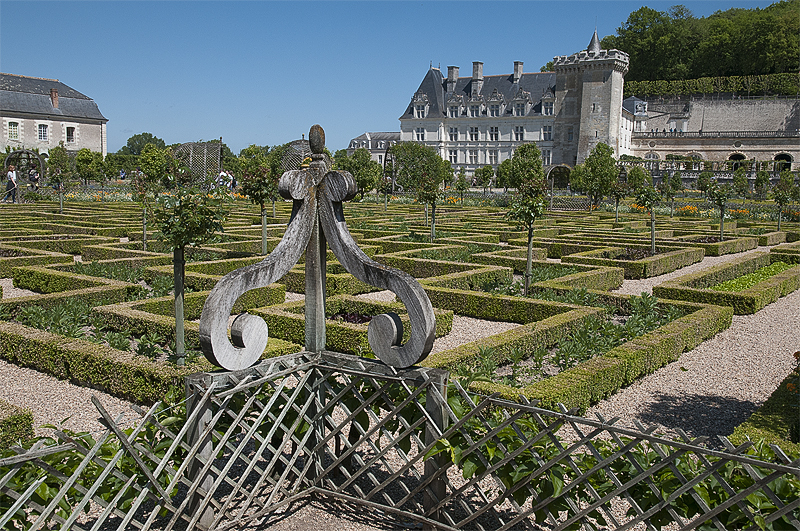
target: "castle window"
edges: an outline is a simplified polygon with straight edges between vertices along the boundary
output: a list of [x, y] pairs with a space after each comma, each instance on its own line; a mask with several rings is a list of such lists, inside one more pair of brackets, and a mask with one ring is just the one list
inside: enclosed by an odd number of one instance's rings
[[498, 161], [498, 151], [496, 150], [491, 150], [489, 151], [488, 152], [488, 160], [489, 164], [493, 165], [497, 165]]
[[523, 141], [524, 139], [524, 126], [515, 126], [514, 133], [514, 140], [517, 141]]
[[574, 131], [573, 127], [568, 127], [567, 132], [567, 141], [572, 142], [574, 138]]
[[491, 141], [498, 141], [499, 139], [499, 128], [497, 127], [490, 127], [489, 130], [489, 136]]
[[494, 105], [490, 105], [490, 116], [495, 117], [499, 117], [500, 115], [500, 105], [498, 104], [492, 104]]
[[478, 163], [478, 151], [476, 150], [469, 150], [469, 163], [473, 165], [477, 165]]
[[480, 106], [478, 105], [471, 105], [470, 108], [470, 116], [473, 117], [478, 117], [480, 114]]
[[38, 127], [38, 140], [41, 141], [47, 141], [48, 139], [48, 126], [45, 124], [39, 124]]
[[383, 163], [383, 155], [378, 155], [378, 163], [382, 165]]
[[458, 161], [458, 154], [457, 150], [449, 150], [449, 160], [452, 164], [456, 164]]
[[552, 102], [543, 102], [543, 114], [546, 115], [553, 115], [554, 111], [554, 103]]
[[525, 103], [516, 103], [515, 106], [515, 116], [525, 116], [526, 112], [525, 111], [525, 107], [526, 107]]
[[424, 118], [425, 116], [425, 105], [417, 105], [415, 109], [415, 117], [418, 118]]
[[458, 141], [458, 128], [454, 127], [450, 127], [449, 130], [449, 140], [452, 141]]
[[542, 161], [543, 165], [550, 165], [551, 163], [552, 154], [551, 150], [547, 149], [543, 149], [541, 153], [542, 153]]
[[19, 140], [19, 122], [8, 122], [8, 140]]
[[552, 140], [552, 126], [548, 125], [542, 127], [542, 139], [547, 141]]
[[424, 141], [425, 139], [425, 129], [421, 127], [420, 127], [416, 129], [416, 140], [419, 141]]
[[478, 141], [479, 138], [478, 127], [470, 127], [469, 133], [470, 141]]
[[596, 112], [597, 110], [597, 105], [596, 103], [592, 103], [592, 112]]
[[459, 110], [458, 106], [450, 106], [449, 109], [449, 117], [452, 118], [457, 118], [459, 114]]
[[76, 141], [75, 136], [75, 127], [67, 127], [66, 130], [66, 139], [67, 143], [73, 143]]

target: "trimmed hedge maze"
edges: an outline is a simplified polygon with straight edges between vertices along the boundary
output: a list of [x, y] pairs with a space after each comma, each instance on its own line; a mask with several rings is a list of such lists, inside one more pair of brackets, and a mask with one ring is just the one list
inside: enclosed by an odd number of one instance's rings
[[[530, 295], [522, 296], [527, 260], [527, 233], [507, 220], [500, 207], [437, 207], [437, 239], [431, 242], [421, 207], [412, 204], [384, 205], [354, 203], [344, 206], [348, 226], [364, 251], [378, 262], [404, 270], [419, 280], [435, 307], [437, 338], [449, 335], [456, 317], [508, 323], [504, 331], [432, 353], [422, 364], [447, 369], [468, 379], [473, 389], [518, 400], [521, 396], [552, 408], [559, 402], [580, 411], [670, 362], [727, 327], [734, 313], [752, 313], [799, 287], [800, 276], [800, 227], [787, 222], [779, 233], [769, 224], [726, 222], [726, 238], [720, 242], [718, 230], [708, 221], [676, 218], [657, 220], [656, 255], [650, 256], [650, 220], [632, 213], [616, 223], [607, 213], [553, 212], [535, 224]], [[66, 204], [62, 215], [52, 204], [4, 206], [0, 214], [0, 277], [14, 282], [0, 300], [0, 358], [146, 405], [181, 390], [184, 375], [213, 369], [199, 353], [198, 319], [209, 290], [228, 272], [261, 261], [261, 230], [257, 207], [237, 200], [223, 231], [210, 244], [186, 250], [185, 340], [191, 355], [186, 366], [176, 366], [171, 357], [175, 334], [172, 300], [172, 255], [152, 230], [143, 243], [140, 209], [133, 204]], [[370, 356], [365, 327], [372, 316], [391, 309], [407, 322], [404, 306], [371, 294], [377, 290], [352, 278], [329, 251], [327, 269], [327, 336], [329, 349]], [[233, 313], [248, 312], [265, 318], [271, 333], [264, 358], [300, 351], [304, 336], [303, 308], [304, 266], [302, 261], [274, 285], [247, 293], [238, 300]], [[653, 278], [701, 261], [704, 257], [741, 253], [769, 245], [771, 252], [748, 253], [725, 264], [657, 285], [651, 299], [613, 294], [625, 279]], [[789, 264], [784, 270], [740, 291], [715, 291], [712, 287], [778, 262]], [[23, 438], [29, 433], [25, 414], [0, 404], [0, 439]], [[276, 247], [292, 212], [290, 203], [279, 203], [276, 217], [268, 217], [268, 248]], [[575, 351], [581, 341], [607, 346], [604, 350]], [[635, 309], [643, 304], [649, 307], [646, 316]]]

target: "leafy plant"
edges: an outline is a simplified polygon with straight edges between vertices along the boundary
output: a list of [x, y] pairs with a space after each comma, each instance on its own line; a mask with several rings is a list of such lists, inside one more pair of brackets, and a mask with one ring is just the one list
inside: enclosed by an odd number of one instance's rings
[[795, 266], [791, 264], [787, 264], [783, 262], [775, 262], [752, 273], [720, 283], [710, 288], [715, 291], [737, 292], [745, 290], [767, 279]]

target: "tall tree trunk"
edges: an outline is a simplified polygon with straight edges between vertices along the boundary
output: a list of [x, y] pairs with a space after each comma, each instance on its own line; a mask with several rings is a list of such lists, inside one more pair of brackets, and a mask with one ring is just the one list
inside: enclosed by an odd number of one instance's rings
[[63, 190], [60, 184], [59, 185], [59, 202], [60, 206], [59, 213], [63, 215]]
[[524, 292], [526, 296], [529, 295], [530, 289], [530, 282], [532, 274], [532, 261], [533, 257], [532, 248], [533, 222], [528, 226], [527, 253], [526, 270], [524, 282]]
[[430, 234], [431, 242], [432, 244], [435, 240], [435, 203], [431, 203], [431, 229]]
[[[619, 198], [615, 198], [615, 224], [619, 222], [618, 219], [618, 212], [619, 202]], [[551, 208], [552, 206], [552, 201], [551, 203]]]
[[146, 206], [144, 207], [143, 208], [143, 241], [142, 250], [146, 252], [147, 248], [147, 210]]
[[651, 208], [651, 255], [656, 255], [655, 232], [655, 213], [654, 208]]
[[176, 364], [180, 366], [185, 365], [184, 318], [184, 247], [174, 248], [173, 256], [174, 296], [174, 306], [176, 323], [175, 336], [175, 348]]
[[263, 204], [261, 206], [261, 225], [262, 249], [261, 254], [264, 255], [268, 254], [268, 246], [267, 241], [268, 233], [266, 216], [267, 218], [266, 210]]
[[724, 241], [724, 209], [720, 208], [720, 241]]

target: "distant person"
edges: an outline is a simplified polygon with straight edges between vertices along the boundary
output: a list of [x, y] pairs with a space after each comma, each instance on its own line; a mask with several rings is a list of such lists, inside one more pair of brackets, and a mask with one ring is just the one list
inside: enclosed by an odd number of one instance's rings
[[34, 191], [38, 191], [39, 185], [39, 174], [37, 170], [33, 169], [32, 169], [29, 174], [29, 180], [32, 186]]
[[16, 203], [16, 195], [18, 183], [17, 175], [16, 170], [14, 165], [10, 165], [7, 174], [7, 178], [6, 193], [2, 201], [7, 203], [10, 197], [12, 203]]

